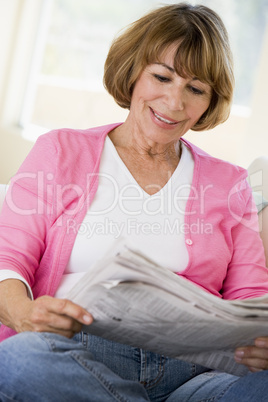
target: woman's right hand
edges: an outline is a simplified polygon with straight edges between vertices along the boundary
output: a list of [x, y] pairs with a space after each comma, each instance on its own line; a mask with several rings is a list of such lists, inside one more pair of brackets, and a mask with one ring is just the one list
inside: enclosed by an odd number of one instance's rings
[[32, 301], [28, 296], [26, 286], [19, 280], [11, 279], [0, 282], [0, 321], [5, 325], [13, 329], [17, 332], [31, 331], [42, 332], [51, 332], [60, 334], [67, 337], [71, 337], [81, 330], [83, 324], [90, 325], [94, 318], [82, 307], [66, 299], [59, 299], [48, 296], [43, 296]]
[[93, 318], [85, 309], [69, 300], [65, 299], [59, 299], [48, 296], [43, 296], [33, 301], [29, 299], [25, 300], [22, 305], [18, 306], [18, 313], [14, 321], [14, 329], [18, 332], [30, 331], [43, 332], [51, 332], [60, 334], [70, 338], [74, 336], [74, 334], [80, 332], [83, 324], [88, 325], [92, 324]]

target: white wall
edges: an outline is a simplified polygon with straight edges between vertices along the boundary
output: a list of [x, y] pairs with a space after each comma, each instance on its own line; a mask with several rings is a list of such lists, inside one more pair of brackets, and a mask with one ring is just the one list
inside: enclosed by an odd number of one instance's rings
[[29, 70], [38, 21], [38, 16], [42, 9], [42, 0], [0, 0], [0, 51], [1, 55], [0, 62], [0, 182], [7, 183], [12, 175], [13, 175], [31, 148], [33, 143], [23, 139], [21, 135], [21, 131], [18, 125], [18, 120]]
[[267, 124], [268, 116], [268, 23], [267, 23], [265, 36], [263, 44], [262, 53], [257, 73], [256, 78], [252, 102], [252, 112], [243, 137], [243, 142], [236, 162], [246, 167], [251, 161], [259, 156], [264, 155], [268, 156], [268, 122]]

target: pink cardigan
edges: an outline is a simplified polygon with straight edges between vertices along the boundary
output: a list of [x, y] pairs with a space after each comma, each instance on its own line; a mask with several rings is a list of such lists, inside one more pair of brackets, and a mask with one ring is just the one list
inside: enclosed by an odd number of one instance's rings
[[[105, 137], [118, 123], [106, 126], [85, 130], [62, 129], [53, 131], [39, 138], [10, 185], [0, 219], [0, 261], [1, 269], [9, 269], [20, 273], [31, 286], [35, 298], [45, 294], [54, 295], [66, 266], [75, 240], [76, 230], [71, 230], [81, 223], [97, 189], [99, 164]], [[193, 145], [183, 140], [193, 153], [195, 164], [193, 181], [185, 216], [185, 240], [189, 255], [189, 263], [185, 270], [179, 274], [197, 284], [216, 296], [230, 299], [258, 297], [268, 292], [268, 271], [265, 267], [264, 252], [258, 232], [256, 209], [252, 203], [251, 190], [246, 181], [246, 170], [212, 157]], [[0, 331], [0, 341], [14, 332], [2, 325]]]

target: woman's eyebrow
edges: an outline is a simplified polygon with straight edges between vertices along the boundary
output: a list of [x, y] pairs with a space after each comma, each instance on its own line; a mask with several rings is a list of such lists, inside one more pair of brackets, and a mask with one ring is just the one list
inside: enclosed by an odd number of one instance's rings
[[153, 64], [155, 64], [160, 65], [168, 69], [170, 72], [175, 73], [175, 69], [172, 67], [164, 63], [161, 63], [157, 62]]
[[[152, 64], [160, 65], [164, 67], [170, 71], [170, 72], [175, 73], [176, 73], [175, 69], [172, 67], [164, 63], [156, 62]], [[203, 82], [197, 77], [195, 76], [190, 79], [193, 81], [198, 81]]]

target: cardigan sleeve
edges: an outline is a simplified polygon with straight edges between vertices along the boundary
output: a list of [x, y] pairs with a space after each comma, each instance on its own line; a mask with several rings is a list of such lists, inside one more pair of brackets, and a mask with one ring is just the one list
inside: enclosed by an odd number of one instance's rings
[[52, 180], [55, 176], [57, 153], [56, 147], [48, 134], [39, 138], [17, 173], [12, 179], [5, 199], [0, 218], [0, 270], [10, 270], [23, 277], [31, 288], [34, 284], [34, 277], [46, 246], [46, 235], [53, 219], [53, 213], [51, 208], [52, 202], [51, 196], [52, 192]]
[[232, 258], [228, 267], [227, 274], [223, 284], [222, 293], [223, 298], [227, 299], [250, 298], [261, 296], [268, 293], [268, 270], [265, 265], [265, 258], [263, 246], [259, 233], [258, 219], [256, 206], [252, 196], [252, 192], [246, 180], [238, 185], [230, 195], [229, 200], [229, 211], [232, 217], [236, 222], [232, 229], [232, 234], [233, 251]]

